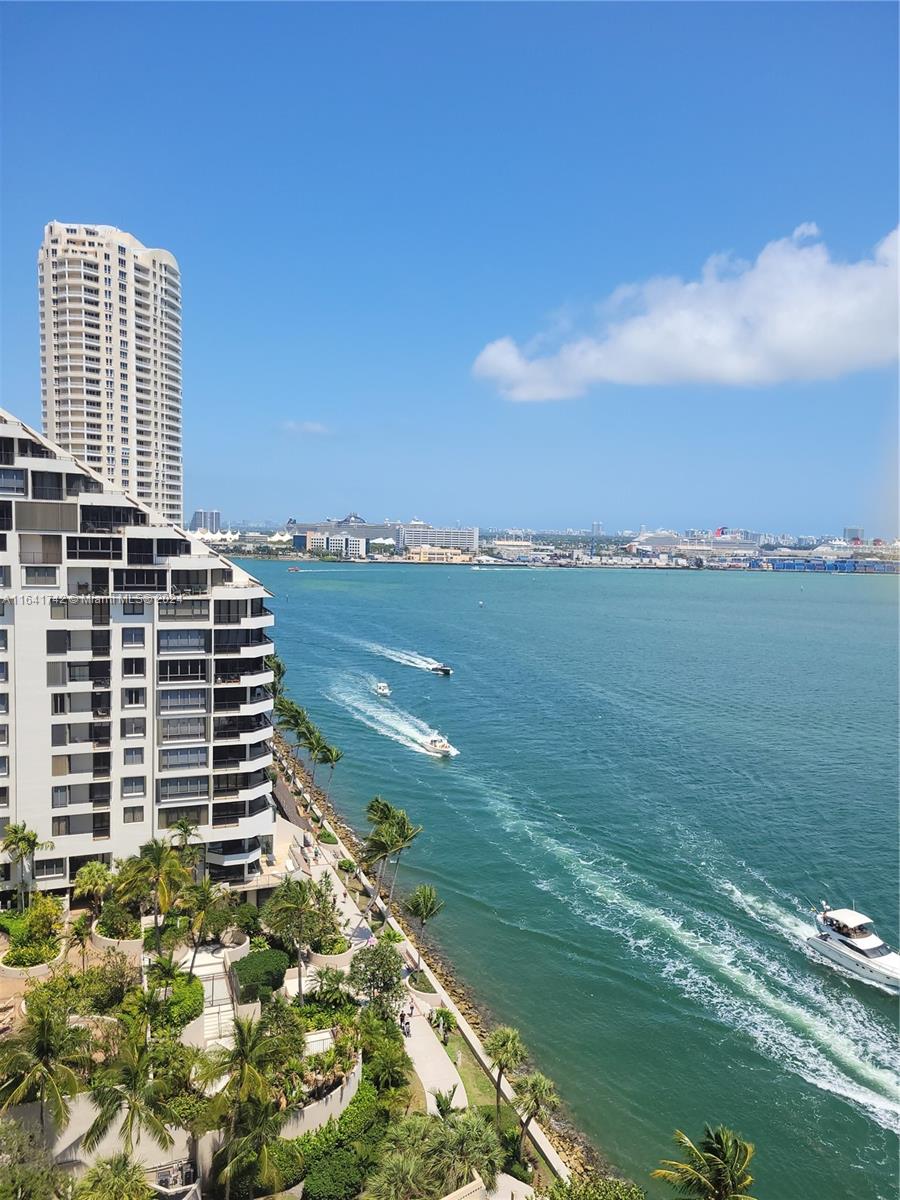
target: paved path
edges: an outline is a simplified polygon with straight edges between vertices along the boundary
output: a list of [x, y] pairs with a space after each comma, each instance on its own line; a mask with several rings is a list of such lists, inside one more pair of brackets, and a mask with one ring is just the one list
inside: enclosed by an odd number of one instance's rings
[[454, 1108], [465, 1108], [468, 1102], [462, 1081], [457, 1070], [426, 1017], [417, 1011], [410, 1021], [410, 1036], [405, 1039], [405, 1045], [426, 1094], [427, 1111], [432, 1114], [438, 1114], [433, 1091], [438, 1090], [444, 1092], [454, 1089], [453, 1104]]
[[532, 1186], [504, 1173], [500, 1173], [497, 1177], [496, 1185], [492, 1191], [488, 1193], [489, 1200], [526, 1200], [534, 1194], [534, 1190]]

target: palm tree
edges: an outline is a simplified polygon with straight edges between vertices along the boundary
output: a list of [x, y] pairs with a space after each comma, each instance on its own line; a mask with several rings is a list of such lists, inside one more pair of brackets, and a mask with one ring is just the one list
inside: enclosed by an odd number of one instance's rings
[[303, 979], [303, 954], [321, 920], [320, 897], [312, 881], [305, 879], [287, 879], [278, 885], [264, 906], [263, 923], [281, 940], [294, 946], [297, 954], [298, 978], [298, 994], [300, 1003], [304, 1004]]
[[53, 849], [55, 844], [50, 840], [42, 842], [35, 831], [32, 830], [23, 822], [8, 825], [4, 831], [0, 848], [7, 852], [18, 869], [18, 912], [24, 911], [25, 883], [25, 863], [29, 865], [29, 878], [33, 881], [35, 855], [38, 850]]
[[319, 757], [318, 761], [329, 767], [330, 772], [328, 785], [324, 792], [327, 800], [333, 781], [334, 770], [343, 757], [343, 752], [337, 747], [330, 745], [326, 745]]
[[524, 1160], [525, 1145], [529, 1126], [533, 1120], [542, 1121], [559, 1106], [559, 1098], [552, 1080], [539, 1072], [533, 1072], [516, 1080], [516, 1100], [515, 1105], [519, 1113], [522, 1124], [519, 1145], [519, 1157]]
[[229, 1186], [233, 1179], [251, 1171], [250, 1188], [251, 1200], [256, 1194], [256, 1185], [263, 1185], [268, 1193], [278, 1191], [282, 1182], [282, 1177], [272, 1153], [272, 1147], [278, 1143], [282, 1129], [290, 1114], [289, 1109], [280, 1109], [270, 1101], [251, 1100], [239, 1104], [235, 1123], [237, 1134], [226, 1143], [224, 1150], [225, 1164], [219, 1174], [219, 1180]]
[[74, 1194], [74, 1200], [152, 1200], [153, 1192], [147, 1182], [144, 1167], [136, 1162], [127, 1154], [123, 1152], [108, 1158], [99, 1159], [91, 1165], [78, 1182]]
[[112, 872], [106, 863], [98, 859], [94, 859], [83, 864], [76, 873], [73, 890], [75, 898], [88, 897], [92, 916], [95, 920], [99, 915], [102, 901], [111, 888], [113, 880]]
[[35, 1003], [32, 998], [25, 1021], [18, 1033], [7, 1037], [0, 1045], [0, 1105], [2, 1109], [36, 1099], [40, 1106], [41, 1129], [45, 1130], [45, 1111], [48, 1107], [57, 1130], [63, 1130], [69, 1121], [69, 1098], [80, 1090], [82, 1076], [90, 1067], [89, 1038], [85, 1028], [68, 1024], [68, 1013], [47, 1003]]
[[493, 1191], [498, 1174], [504, 1164], [505, 1155], [496, 1131], [477, 1109], [467, 1109], [454, 1114], [442, 1124], [439, 1138], [435, 1139], [433, 1153], [441, 1178], [443, 1195], [469, 1183], [476, 1170], [481, 1177], [488, 1192]]
[[[233, 1045], [217, 1047], [199, 1067], [198, 1075], [200, 1083], [221, 1085], [212, 1103], [213, 1115], [219, 1120], [227, 1115], [229, 1130], [228, 1143], [234, 1143], [238, 1105], [254, 1100], [264, 1105], [271, 1100], [271, 1078], [276, 1065], [286, 1057], [282, 1039], [267, 1032], [261, 1022], [234, 1016]], [[225, 1200], [229, 1200], [232, 1174], [225, 1176]]]
[[651, 1172], [652, 1177], [663, 1180], [676, 1189], [681, 1197], [701, 1197], [711, 1200], [751, 1200], [748, 1191], [754, 1180], [748, 1169], [755, 1152], [755, 1147], [728, 1128], [721, 1125], [714, 1128], [706, 1125], [698, 1146], [681, 1130], [676, 1130], [674, 1136], [675, 1145], [685, 1154], [685, 1160], [662, 1160], [662, 1167]]
[[227, 887], [214, 883], [209, 877], [205, 877], [185, 890], [182, 900], [184, 906], [190, 913], [190, 937], [193, 949], [189, 970], [192, 975], [200, 945], [206, 940], [210, 921], [213, 916], [228, 910], [232, 903], [232, 894]]
[[525, 1060], [526, 1050], [518, 1030], [507, 1026], [497, 1026], [485, 1039], [484, 1048], [493, 1060], [497, 1070], [496, 1081], [496, 1122], [499, 1128], [502, 1077], [515, 1069]]
[[346, 974], [338, 968], [326, 966], [318, 969], [315, 994], [315, 999], [324, 1006], [336, 1008], [341, 1006], [349, 997], [349, 991]]
[[322, 761], [321, 756], [328, 747], [327, 743], [319, 730], [313, 725], [306, 731], [301, 739], [301, 743], [308, 753], [312, 787], [315, 787], [315, 781], [316, 765]]
[[284, 679], [286, 672], [286, 668], [282, 659], [276, 653], [265, 657], [265, 665], [267, 669], [273, 671], [274, 675], [274, 679], [272, 685], [272, 692], [277, 701], [283, 696], [284, 686]]
[[131, 860], [129, 870], [120, 874], [117, 892], [119, 899], [126, 903], [139, 898], [149, 889], [152, 895], [156, 951], [158, 955], [162, 952], [161, 940], [160, 915], [167, 914], [180, 890], [190, 882], [190, 875], [179, 855], [168, 841], [154, 838], [141, 848], [139, 857]]
[[399, 809], [388, 824], [394, 848], [395, 866], [387, 903], [389, 908], [391, 906], [399, 870], [400, 859], [403, 852], [410, 847], [422, 831], [423, 827], [415, 825], [411, 822], [405, 810]]
[[192, 871], [198, 865], [202, 851], [202, 844], [192, 844], [192, 839], [197, 835], [198, 827], [186, 816], [181, 816], [170, 827], [173, 839], [178, 839], [173, 844], [185, 866]]
[[377, 1169], [366, 1183], [366, 1195], [373, 1200], [417, 1200], [434, 1192], [435, 1170], [424, 1150], [392, 1150], [382, 1157]]
[[[444, 906], [444, 902], [440, 899], [436, 890], [431, 884], [420, 884], [407, 896], [404, 906], [406, 913], [412, 918], [419, 922], [420, 934], [424, 936], [424, 930], [427, 922], [437, 916]], [[421, 953], [417, 945], [417, 956], [418, 964], [417, 969], [421, 969]]]
[[163, 991], [163, 1001], [167, 1000], [174, 985], [181, 979], [185, 978], [185, 973], [179, 964], [175, 959], [173, 953], [166, 956], [160, 955], [147, 967], [147, 978], [152, 987], [161, 987]]
[[129, 997], [130, 1013], [134, 1018], [133, 1024], [135, 1036], [145, 1041], [149, 1038], [150, 1032], [153, 1027], [163, 1015], [163, 1003], [158, 990], [154, 987], [146, 989], [138, 989], [134, 992], [133, 997]]
[[443, 1122], [450, 1117], [454, 1110], [453, 1101], [457, 1087], [455, 1083], [452, 1088], [444, 1091], [437, 1089], [429, 1089], [434, 1098], [438, 1116]]
[[402, 1087], [407, 1083], [412, 1066], [412, 1062], [403, 1045], [399, 1042], [386, 1040], [371, 1058], [369, 1064], [370, 1076], [380, 1091]]
[[122, 1118], [117, 1135], [129, 1156], [145, 1131], [163, 1150], [173, 1145], [173, 1139], [166, 1126], [174, 1120], [166, 1102], [164, 1084], [154, 1077], [150, 1049], [147, 1044], [126, 1038], [113, 1060], [98, 1071], [91, 1089], [91, 1100], [99, 1113], [85, 1134], [83, 1144], [87, 1151], [95, 1150], [116, 1119]]
[[91, 936], [91, 921], [90, 914], [83, 914], [69, 926], [68, 937], [70, 946], [76, 947], [80, 950], [82, 974], [86, 969], [86, 952]]
[[374, 826], [381, 824], [388, 820], [392, 815], [398, 811], [395, 807], [379, 795], [375, 795], [369, 802], [366, 808], [366, 816], [370, 823]]

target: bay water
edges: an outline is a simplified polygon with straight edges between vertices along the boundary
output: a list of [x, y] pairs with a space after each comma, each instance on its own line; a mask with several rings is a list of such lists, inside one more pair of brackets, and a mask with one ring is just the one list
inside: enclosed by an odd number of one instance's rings
[[[889, 578], [737, 573], [351, 565], [244, 561], [273, 593], [278, 649], [288, 667], [288, 689], [345, 754], [330, 783], [333, 802], [355, 828], [365, 830], [365, 803], [376, 793], [403, 807], [425, 829], [401, 867], [401, 887], [433, 882], [447, 905], [433, 925], [434, 939], [495, 1018], [519, 1027], [537, 1066], [553, 1077], [573, 1119], [613, 1164], [658, 1197], [671, 1193], [648, 1178], [678, 1126], [697, 1137], [704, 1122], [728, 1124], [757, 1144], [754, 1194], [764, 1200], [889, 1200], [897, 1196], [897, 999], [815, 961], [805, 944], [817, 900], [861, 908], [894, 946], [898, 940], [897, 580]], [[460, 753], [448, 760], [429, 756], [425, 742], [438, 729]], [[437, 677], [427, 669], [436, 660], [453, 665], [453, 677]], [[377, 680], [390, 684], [389, 700], [374, 694]]]

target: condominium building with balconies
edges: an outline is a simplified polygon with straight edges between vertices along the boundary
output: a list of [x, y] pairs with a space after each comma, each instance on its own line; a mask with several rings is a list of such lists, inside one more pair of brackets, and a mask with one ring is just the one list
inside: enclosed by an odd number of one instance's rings
[[62, 448], [75, 455], [116, 486], [134, 495], [170, 524], [183, 524], [181, 286], [177, 260], [166, 250], [148, 248], [130, 234], [110, 226], [69, 224], [53, 221], [46, 226], [38, 257], [42, 411], [44, 434]]
[[[181, 530], [9, 414], [0, 410], [0, 831], [10, 822], [24, 823], [50, 846], [38, 851], [34, 865], [35, 885], [46, 890], [67, 890], [84, 861], [131, 856], [152, 837], [162, 837], [183, 816], [197, 827], [207, 873], [239, 890], [255, 888], [271, 850], [276, 817], [271, 794], [273, 675], [265, 659], [273, 651], [266, 589], [249, 574]], [[0, 889], [16, 884], [7, 856], [0, 852]]]

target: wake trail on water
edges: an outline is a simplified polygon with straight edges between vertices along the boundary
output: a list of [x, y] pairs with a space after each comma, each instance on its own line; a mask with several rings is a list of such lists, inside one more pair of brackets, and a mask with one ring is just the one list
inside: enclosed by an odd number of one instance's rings
[[[900, 1098], [896, 1084], [899, 1062], [895, 1036], [854, 998], [835, 995], [738, 929], [723, 916], [692, 908], [686, 912], [670, 911], [673, 899], [636, 874], [627, 864], [591, 847], [591, 858], [546, 830], [539, 821], [526, 817], [511, 798], [480, 780], [484, 796], [508, 836], [504, 851], [533, 878], [536, 886], [565, 904], [581, 921], [621, 937], [633, 953], [652, 966], [662, 978], [720, 1020], [751, 1038], [760, 1053], [819, 1089], [836, 1095], [865, 1111], [875, 1123], [886, 1129], [900, 1131]], [[560, 871], [554, 877], [542, 867], [540, 859], [550, 859]], [[787, 928], [792, 915], [773, 903]], [[653, 889], [646, 899], [639, 895]]]
[[438, 660], [425, 655], [418, 652], [390, 647], [379, 643], [353, 638], [343, 635], [342, 639], [363, 649], [370, 653], [409, 667], [429, 671], [442, 664]]
[[[386, 698], [377, 697], [374, 693], [374, 677], [366, 676], [359, 681], [344, 679], [337, 682], [325, 693], [327, 698], [340, 706], [352, 717], [377, 733], [398, 743], [408, 749], [434, 758], [440, 756], [428, 746], [428, 740], [438, 732], [424, 721], [407, 712]], [[450, 757], [456, 756], [460, 752], [453, 748]]]

